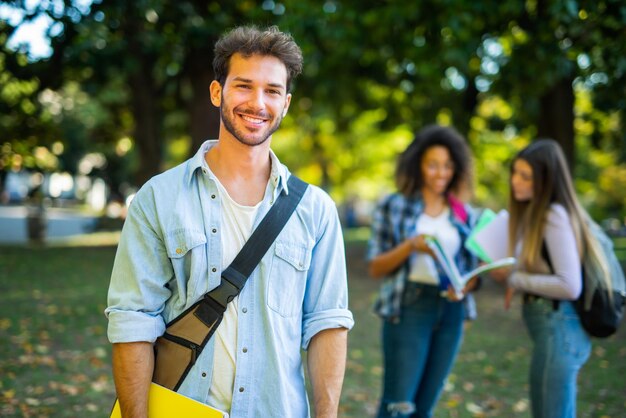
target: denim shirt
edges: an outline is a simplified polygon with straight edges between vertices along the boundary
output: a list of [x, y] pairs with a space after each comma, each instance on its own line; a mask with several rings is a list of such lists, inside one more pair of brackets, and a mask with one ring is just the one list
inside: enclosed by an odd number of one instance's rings
[[[374, 213], [372, 225], [372, 232], [368, 245], [367, 259], [371, 260], [378, 255], [394, 248], [408, 238], [416, 234], [417, 220], [424, 210], [424, 204], [420, 195], [407, 197], [399, 193], [394, 193], [382, 199]], [[409, 273], [411, 263], [416, 256], [413, 252], [404, 264], [385, 278], [374, 308], [375, 312], [384, 319], [394, 321], [400, 316], [402, 297]], [[467, 221], [462, 220], [455, 209], [461, 204], [449, 197], [450, 206], [454, 206], [450, 212], [450, 222], [458, 230], [461, 240], [461, 247], [453, 259], [462, 275], [477, 266], [477, 258], [464, 248], [464, 244], [476, 219], [474, 211], [467, 205], [463, 205], [462, 209], [468, 217]], [[475, 319], [476, 315], [475, 302], [472, 295], [468, 294], [464, 299], [465, 315], [467, 319]], [[444, 274], [440, 266], [436, 263], [439, 275]]]
[[[239, 296], [236, 372], [230, 416], [234, 418], [259, 416], [276, 417], [309, 417], [309, 407], [306, 394], [301, 354], [316, 333], [329, 328], [351, 328], [354, 322], [348, 304], [344, 243], [336, 208], [329, 196], [311, 184], [293, 215], [252, 274]], [[220, 199], [215, 179], [203, 156], [218, 141], [206, 141], [192, 159], [153, 178], [142, 187], [131, 203], [115, 259], [105, 313], [109, 320], [108, 337], [112, 343], [143, 341], [153, 342], [163, 334], [167, 323], [220, 283], [220, 272], [228, 266], [221, 265]], [[178, 391], [206, 404], [212, 377], [214, 343], [210, 340]], [[255, 222], [255, 228], [287, 184], [289, 172], [271, 152], [272, 167], [267, 189]]]

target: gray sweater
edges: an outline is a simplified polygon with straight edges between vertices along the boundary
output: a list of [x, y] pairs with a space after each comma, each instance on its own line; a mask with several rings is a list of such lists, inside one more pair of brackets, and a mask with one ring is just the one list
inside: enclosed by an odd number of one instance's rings
[[[539, 268], [542, 273], [530, 273], [519, 269], [514, 271], [508, 279], [508, 285], [518, 290], [554, 299], [573, 300], [577, 298], [582, 290], [581, 259], [570, 218], [564, 207], [559, 204], [552, 204], [547, 215], [544, 236], [554, 273], [550, 273], [550, 268], [545, 261], [541, 260]], [[521, 249], [521, 241], [516, 248], [516, 256], [519, 256]]]

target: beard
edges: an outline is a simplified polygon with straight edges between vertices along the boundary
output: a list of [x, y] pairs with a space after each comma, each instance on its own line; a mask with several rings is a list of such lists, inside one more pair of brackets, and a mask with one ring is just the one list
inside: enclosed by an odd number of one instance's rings
[[255, 112], [251, 110], [243, 108], [230, 109], [226, 104], [222, 95], [222, 104], [220, 107], [220, 116], [226, 130], [241, 143], [248, 146], [257, 146], [263, 144], [279, 127], [283, 118], [281, 113], [275, 118], [271, 124], [264, 129], [254, 132], [249, 132], [244, 128], [236, 126], [235, 120], [236, 116], [235, 113], [239, 113], [253, 117], [268, 119], [272, 116], [265, 112]]

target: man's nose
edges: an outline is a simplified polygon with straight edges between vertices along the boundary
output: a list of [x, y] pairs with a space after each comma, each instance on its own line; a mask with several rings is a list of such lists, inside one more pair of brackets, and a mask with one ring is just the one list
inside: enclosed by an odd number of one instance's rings
[[256, 110], [265, 108], [264, 93], [262, 89], [256, 89], [252, 91], [249, 102], [252, 107]]

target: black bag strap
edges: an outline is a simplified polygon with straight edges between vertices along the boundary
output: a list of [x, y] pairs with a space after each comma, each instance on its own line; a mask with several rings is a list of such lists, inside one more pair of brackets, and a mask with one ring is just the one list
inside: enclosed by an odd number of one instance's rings
[[222, 272], [220, 285], [205, 295], [214, 300], [224, 307], [239, 294], [247, 280], [285, 225], [306, 191], [308, 184], [291, 174], [288, 181], [288, 194], [283, 190], [272, 207], [266, 215], [230, 265]]
[[[543, 239], [542, 244], [541, 254], [547, 263], [550, 271], [550, 273], [554, 274], [554, 269], [549, 252], [547, 246], [545, 239], [544, 241]], [[552, 300], [553, 310], [558, 310], [560, 303], [560, 301], [555, 299], [549, 299]]]
[[272, 207], [262, 220], [233, 261], [222, 273], [220, 285], [206, 294], [185, 311], [168, 323], [164, 334], [155, 341], [155, 352], [156, 352], [153, 382], [175, 391], [179, 388], [207, 343], [221, 322], [228, 303], [239, 294], [251, 274], [290, 218], [309, 185], [291, 174], [287, 185], [289, 193], [283, 190]]
[[550, 255], [547, 246], [545, 239], [542, 242], [541, 254], [544, 259], [548, 265], [549, 268], [551, 273], [554, 273], [554, 270]]

